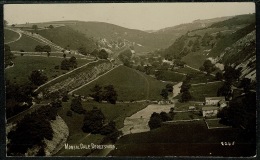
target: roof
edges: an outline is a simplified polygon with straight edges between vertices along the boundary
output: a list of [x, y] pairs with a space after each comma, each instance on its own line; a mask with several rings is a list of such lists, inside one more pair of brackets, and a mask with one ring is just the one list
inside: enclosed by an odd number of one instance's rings
[[216, 110], [220, 109], [218, 108], [220, 107], [212, 106], [208, 106], [206, 107], [202, 107], [202, 111]]
[[223, 100], [224, 99], [225, 101], [225, 97], [205, 97], [205, 100]]

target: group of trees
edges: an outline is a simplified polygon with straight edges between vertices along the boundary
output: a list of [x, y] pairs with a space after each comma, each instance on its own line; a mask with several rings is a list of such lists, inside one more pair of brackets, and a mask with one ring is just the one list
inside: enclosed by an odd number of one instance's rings
[[35, 145], [40, 146], [41, 149], [39, 150], [37, 155], [45, 155], [45, 152], [41, 153], [44, 148], [46, 145], [43, 139], [52, 140], [53, 136], [53, 130], [50, 123], [51, 120], [55, 120], [57, 115], [57, 108], [50, 106], [44, 106], [30, 114], [25, 115], [25, 116], [22, 120], [17, 123], [16, 130], [11, 130], [7, 136], [10, 142], [8, 145], [8, 149], [7, 153], [9, 156], [24, 155], [30, 147], [31, 148], [35, 146]]
[[205, 60], [203, 64], [200, 68], [201, 71], [204, 71], [208, 74], [206, 75], [211, 75], [209, 74], [216, 70], [216, 68], [214, 64], [209, 60]]
[[84, 55], [88, 55], [89, 54], [93, 56], [97, 57], [101, 59], [107, 59], [108, 58], [108, 54], [106, 50], [104, 49], [102, 49], [99, 51], [96, 49], [89, 53], [86, 48], [87, 47], [82, 46], [78, 48], [78, 52]]
[[36, 70], [32, 71], [32, 72], [28, 78], [32, 84], [37, 85], [35, 86], [39, 86], [47, 82], [48, 81], [48, 77], [42, 72], [44, 71], [39, 70]]
[[93, 109], [87, 112], [86, 112], [83, 124], [82, 131], [88, 133], [105, 135], [107, 136], [106, 138], [107, 140], [111, 140], [114, 144], [120, 134], [121, 134], [116, 127], [116, 125], [114, 121], [110, 121], [106, 126], [105, 123], [105, 117], [101, 110], [96, 107], [93, 107]]
[[11, 50], [10, 46], [5, 44], [4, 47], [4, 60], [5, 68], [9, 66], [12, 66], [13, 65], [13, 61], [15, 58], [15, 57], [11, 51]]
[[115, 90], [113, 85], [108, 85], [103, 87], [103, 90], [102, 87], [97, 84], [91, 89], [91, 93], [92, 92], [90, 95], [95, 101], [100, 102], [103, 100], [108, 102], [112, 104], [116, 104], [117, 99], [117, 95], [118, 96], [116, 91]]
[[131, 60], [132, 54], [131, 50], [127, 49], [129, 50], [126, 50], [120, 53], [118, 57], [123, 63], [124, 65], [128, 67], [132, 67], [132, 64], [130, 60]]
[[48, 45], [40, 46], [42, 45], [37, 45], [35, 48], [35, 52], [47, 52], [47, 53], [51, 52], [51, 47]]
[[[220, 96], [225, 96], [225, 97], [228, 101], [232, 96], [232, 86], [235, 81], [239, 80], [239, 78], [241, 74], [241, 68], [236, 69], [235, 67], [229, 66], [227, 65], [226, 67], [225, 65], [223, 77], [225, 81], [223, 85], [218, 89], [217, 95]], [[249, 81], [245, 79], [246, 80], [242, 80], [242, 86], [243, 88], [245, 84], [245, 88], [247, 91], [248, 82], [250, 83]]]
[[168, 98], [168, 92], [173, 92], [173, 85], [171, 84], [166, 84], [165, 88], [163, 88], [160, 95], [162, 96], [164, 100], [167, 100]]
[[173, 120], [174, 112], [174, 108], [171, 108], [170, 112], [169, 113], [163, 112], [159, 113], [161, 114], [154, 112], [153, 112], [148, 123], [150, 130], [155, 129], [161, 127], [162, 122], [164, 122]]
[[73, 56], [68, 59], [65, 58], [65, 59], [61, 61], [61, 69], [64, 70], [70, 70], [70, 68], [74, 69], [77, 68], [77, 62], [76, 57]]
[[87, 111], [83, 108], [82, 103], [81, 97], [80, 96], [78, 97], [74, 97], [76, 98], [72, 99], [70, 107], [72, 107], [70, 109], [76, 113], [81, 114], [85, 114], [86, 112]]
[[229, 107], [225, 107], [219, 112], [217, 116], [221, 118], [220, 123], [232, 126], [236, 128], [243, 128], [239, 134], [240, 134], [240, 138], [244, 141], [246, 140], [247, 142], [251, 141], [251, 142], [255, 143], [256, 133], [256, 103], [256, 93], [254, 92], [249, 92], [244, 95], [231, 100], [229, 103]]
[[179, 100], [181, 102], [186, 102], [192, 99], [192, 97], [189, 91], [189, 90], [191, 86], [190, 83], [190, 79], [191, 81], [192, 76], [188, 75], [186, 75], [186, 79], [183, 81], [180, 92], [181, 94], [181, 96]]
[[8, 80], [6, 80], [6, 117], [9, 118], [29, 108], [32, 104], [32, 97], [35, 96], [33, 92], [33, 91], [35, 88], [34, 86], [29, 83], [19, 85], [13, 83]]

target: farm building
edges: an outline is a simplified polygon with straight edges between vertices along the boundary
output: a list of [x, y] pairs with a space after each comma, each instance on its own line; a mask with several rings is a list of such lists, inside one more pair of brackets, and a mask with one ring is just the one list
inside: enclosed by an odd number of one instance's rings
[[202, 107], [202, 113], [203, 117], [209, 117], [216, 116], [219, 110], [219, 107], [215, 106], [204, 106], [206, 107]]
[[225, 101], [225, 97], [206, 97], [205, 100], [205, 105], [219, 105], [217, 104], [221, 101]]

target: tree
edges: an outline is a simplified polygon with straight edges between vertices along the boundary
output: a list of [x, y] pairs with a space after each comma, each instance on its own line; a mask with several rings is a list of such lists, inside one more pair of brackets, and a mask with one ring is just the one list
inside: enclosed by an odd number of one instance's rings
[[70, 107], [71, 105], [71, 110], [75, 112], [76, 113], [80, 114], [84, 114], [86, 112], [83, 108], [82, 106], [81, 99], [80, 97], [75, 97], [77, 98], [72, 99], [71, 103]]
[[101, 59], [107, 59], [108, 58], [108, 54], [105, 49], [103, 49], [99, 52], [98, 57]]
[[173, 92], [173, 85], [171, 84], [166, 84], [166, 88], [168, 92]]
[[227, 81], [223, 84], [223, 86], [218, 89], [217, 95], [220, 96], [225, 96], [226, 100], [230, 100], [228, 99], [230, 98], [232, 94], [231, 87], [231, 83]]
[[53, 29], [54, 28], [53, 25], [51, 25], [47, 28]]
[[182, 84], [180, 92], [181, 93], [185, 92], [189, 90], [191, 86], [188, 82], [189, 81], [184, 81]]
[[103, 95], [103, 99], [112, 104], [116, 104], [118, 94], [117, 96], [117, 94], [115, 90], [113, 85], [107, 85], [109, 86], [105, 86], [104, 89]]
[[5, 69], [8, 65], [9, 66], [13, 65], [13, 61], [15, 58], [15, 57], [11, 51], [11, 50], [10, 46], [5, 44], [4, 47], [4, 55]]
[[151, 130], [161, 127], [161, 124], [162, 122], [160, 114], [159, 114], [155, 112], [151, 115], [149, 122], [148, 123], [150, 130]]
[[181, 95], [181, 96], [180, 102], [187, 102], [191, 100], [192, 98], [192, 97], [189, 91], [184, 91]]
[[56, 118], [57, 113], [52, 107], [48, 106], [43, 106], [43, 107], [37, 110], [30, 114], [25, 115], [23, 119], [18, 122], [16, 126], [16, 130], [13, 130], [9, 132], [7, 136], [10, 141], [9, 145], [8, 146], [8, 150], [7, 155], [12, 156], [12, 155], [16, 155], [25, 154], [29, 148], [31, 148], [34, 146], [45, 146], [44, 139], [51, 140], [52, 140], [53, 136], [53, 131], [49, 120], [53, 120], [53, 115], [55, 115], [54, 119], [55, 118]]
[[164, 98], [162, 99], [166, 99], [164, 100], [168, 99], [168, 90], [166, 89], [162, 89], [161, 94], [160, 95]]
[[69, 70], [70, 68], [70, 64], [69, 60], [65, 59], [61, 61], [61, 69], [64, 70]]
[[38, 31], [38, 26], [36, 25], [32, 25], [32, 29], [36, 31], [37, 29]]
[[86, 112], [85, 117], [83, 122], [83, 126], [82, 128], [83, 132], [89, 133], [96, 134], [100, 133], [100, 131], [103, 126], [105, 117], [101, 110], [96, 108], [94, 108], [90, 111]]
[[242, 68], [240, 68], [236, 69], [231, 66], [225, 65], [224, 70], [225, 71], [223, 75], [224, 79], [230, 83], [231, 83], [236, 80], [238, 80], [241, 75], [241, 72]]
[[172, 118], [165, 112], [161, 112], [160, 115], [161, 119], [163, 122], [172, 120]]
[[205, 72], [206, 70], [207, 74], [208, 76], [213, 70], [214, 72], [215, 67], [214, 69], [214, 64], [211, 64], [213, 63], [209, 60], [205, 60], [203, 64], [204, 70]]
[[89, 90], [93, 93], [89, 94], [90, 97], [94, 98], [95, 101], [100, 102], [101, 102], [103, 98], [102, 87], [97, 84], [91, 89]]
[[77, 62], [76, 57], [73, 56], [69, 59], [70, 67], [75, 68], [77, 68]]
[[36, 51], [34, 52], [43, 52], [43, 47], [41, 45], [37, 45], [34, 50]]
[[49, 45], [45, 45], [42, 47], [42, 51], [45, 52], [51, 52], [51, 47]]
[[243, 88], [245, 93], [249, 92], [250, 91], [251, 79], [247, 78], [243, 78], [240, 83], [240, 86], [238, 86]]
[[41, 71], [39, 70], [36, 70], [32, 71], [32, 72], [29, 77], [29, 79], [34, 85], [39, 86], [47, 82], [48, 81], [48, 77]]

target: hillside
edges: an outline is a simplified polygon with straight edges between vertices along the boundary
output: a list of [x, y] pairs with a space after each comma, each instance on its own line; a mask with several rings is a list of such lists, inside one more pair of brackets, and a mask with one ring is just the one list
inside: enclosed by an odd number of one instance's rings
[[201, 20], [196, 20], [190, 23], [187, 23], [178, 25], [171, 27], [164, 28], [157, 31], [153, 31], [153, 33], [158, 34], [171, 35], [171, 42], [173, 43], [175, 39], [179, 37], [189, 31], [197, 30], [206, 28], [213, 24], [214, 23], [223, 21], [228, 19], [232, 17], [220, 17], [218, 18], [209, 19]]
[[60, 26], [62, 27], [58, 27], [51, 29], [45, 29], [37, 31], [40, 35], [46, 38], [56, 44], [64, 48], [76, 50], [80, 47], [82, 46], [86, 48], [87, 52], [92, 52], [95, 48], [96, 50], [96, 45], [94, 41], [93, 40], [74, 30], [71, 27], [67, 26]]
[[94, 82], [84, 87], [79, 90], [75, 91], [75, 95], [76, 94], [87, 96], [91, 93], [90, 89], [94, 87], [97, 84], [101, 86], [109, 85], [113, 85], [114, 86], [116, 91], [117, 91], [119, 101], [131, 101], [148, 99], [149, 100], [160, 100], [161, 98], [160, 94], [161, 90], [161, 89], [165, 87], [166, 83], [161, 82], [150, 77], [138, 71], [129, 68], [124, 66], [120, 66], [109, 73], [103, 77], [100, 78]]
[[166, 49], [159, 52], [163, 57], [170, 60], [175, 59], [180, 59], [189, 65], [197, 69], [201, 67], [203, 63], [206, 59], [210, 59], [216, 66], [223, 65], [231, 65], [239, 67], [242, 67], [242, 72], [241, 79], [245, 76], [255, 80], [255, 46], [256, 42], [255, 31], [255, 14], [250, 14], [246, 15], [241, 15], [225, 20], [221, 22], [214, 23], [207, 27], [190, 31], [178, 38], [171, 46]]

